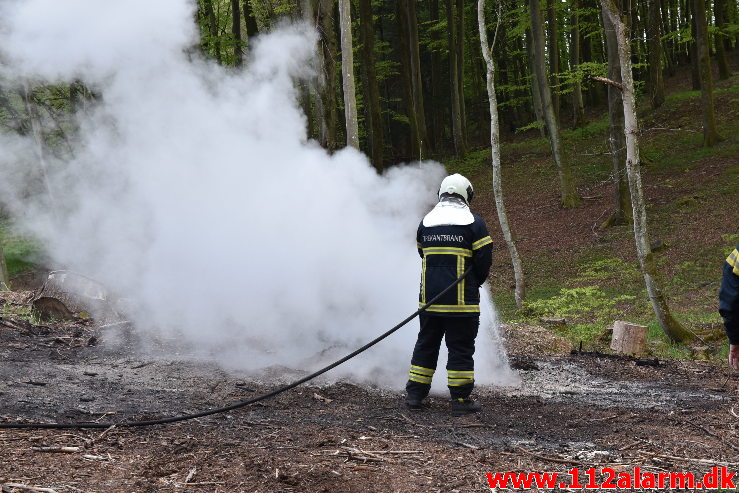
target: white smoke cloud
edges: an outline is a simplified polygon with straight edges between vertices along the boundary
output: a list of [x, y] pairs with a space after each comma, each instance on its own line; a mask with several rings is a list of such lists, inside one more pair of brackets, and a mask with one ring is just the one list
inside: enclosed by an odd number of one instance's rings
[[[420, 263], [414, 246], [417, 223], [432, 203], [444, 170], [440, 164], [428, 162], [394, 168], [379, 177], [364, 155], [350, 148], [331, 155], [305, 138], [306, 120], [297, 102], [294, 80], [311, 76], [315, 33], [305, 25], [286, 26], [256, 40], [244, 70], [225, 69], [187, 54], [197, 44], [193, 3], [180, 0], [102, 2], [95, 0], [0, 1], [0, 56], [3, 78], [18, 81], [70, 82], [79, 78], [103, 97], [79, 116], [80, 136], [69, 159], [59, 160], [47, 155], [41, 163], [33, 137], [0, 136], [0, 195], [29, 230], [43, 241], [56, 263], [95, 278], [131, 301], [136, 326], [152, 333], [171, 333], [227, 367], [257, 369], [272, 365], [310, 369], [373, 338], [416, 309]], [[417, 321], [335, 374], [394, 388], [403, 385], [417, 329]], [[486, 382], [508, 378], [506, 366], [486, 365], [477, 379]], [[47, 187], [28, 187], [44, 168]]]

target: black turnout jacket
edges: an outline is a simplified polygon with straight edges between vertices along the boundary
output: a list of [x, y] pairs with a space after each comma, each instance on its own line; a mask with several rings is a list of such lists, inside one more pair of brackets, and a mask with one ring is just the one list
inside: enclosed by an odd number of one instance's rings
[[456, 280], [471, 266], [472, 270], [465, 279], [427, 309], [426, 314], [440, 316], [479, 316], [480, 309], [479, 288], [487, 278], [492, 262], [492, 242], [485, 224], [480, 216], [473, 214], [474, 222], [468, 225], [442, 225], [425, 227], [422, 221], [417, 230], [417, 248], [422, 259], [422, 272], [419, 297], [419, 307], [424, 305]]

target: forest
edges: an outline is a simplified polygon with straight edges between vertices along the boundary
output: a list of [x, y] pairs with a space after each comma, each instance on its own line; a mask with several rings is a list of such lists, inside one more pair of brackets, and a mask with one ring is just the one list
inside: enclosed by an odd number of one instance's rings
[[[554, 471], [595, 481], [641, 469], [647, 474], [680, 471], [700, 477], [714, 468], [737, 470], [739, 375], [726, 366], [728, 342], [717, 308], [722, 265], [739, 240], [736, 206], [739, 195], [739, 11], [732, 0], [168, 0], [134, 9], [83, 1], [67, 8], [41, 0], [29, 0], [26, 5], [0, 2], [0, 401], [0, 488], [2, 492], [41, 491], [486, 491], [494, 488], [488, 473]], [[417, 327], [416, 320], [352, 365], [245, 408], [162, 426], [128, 428], [128, 423], [183, 415], [268, 393], [359, 347], [415, 309], [418, 269], [412, 236], [420, 218], [435, 200], [440, 176], [463, 173], [476, 187], [472, 210], [484, 218], [494, 242], [494, 261], [487, 284], [492, 307], [478, 335], [476, 398], [483, 404], [481, 414], [449, 419], [447, 390], [433, 391], [422, 413], [402, 407], [404, 378]], [[645, 330], [638, 353], [614, 349], [615, 329], [625, 324]], [[12, 429], [39, 422], [110, 424], [103, 430]], [[81, 280], [71, 298], [53, 286], [60, 277]]]

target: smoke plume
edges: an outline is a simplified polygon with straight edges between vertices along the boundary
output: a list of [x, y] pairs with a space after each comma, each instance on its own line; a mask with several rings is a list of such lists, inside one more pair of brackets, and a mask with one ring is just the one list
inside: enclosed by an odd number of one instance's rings
[[[308, 370], [375, 337], [416, 309], [420, 264], [414, 243], [417, 223], [433, 203], [445, 169], [432, 161], [400, 166], [378, 176], [364, 155], [350, 148], [330, 155], [306, 137], [306, 119], [297, 100], [296, 80], [311, 80], [316, 35], [307, 25], [286, 25], [253, 41], [244, 70], [227, 69], [198, 57], [194, 3], [181, 0], [102, 2], [95, 0], [4, 0], [0, 2], [0, 78], [8, 88], [82, 81], [100, 97], [77, 113], [78, 133], [64, 157], [44, 151], [34, 134], [0, 134], [0, 198], [26, 230], [44, 243], [55, 265], [86, 274], [129, 300], [130, 314], [139, 329], [178, 338], [196, 353], [231, 368], [255, 370], [275, 365]], [[333, 375], [395, 388], [403, 384], [417, 329], [417, 321]], [[488, 309], [481, 332], [478, 381], [503, 381], [511, 376], [485, 334], [494, 314]]]

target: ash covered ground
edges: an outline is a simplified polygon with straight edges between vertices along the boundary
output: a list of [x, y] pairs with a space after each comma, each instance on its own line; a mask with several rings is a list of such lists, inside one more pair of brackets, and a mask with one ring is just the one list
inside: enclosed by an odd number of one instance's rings
[[[702, 474], [715, 465], [737, 470], [739, 459], [739, 379], [716, 365], [677, 361], [641, 366], [635, 360], [592, 353], [570, 353], [567, 346], [540, 327], [506, 326], [511, 362], [521, 375], [521, 385], [509, 388], [479, 387], [475, 393], [485, 407], [480, 415], [452, 418], [445, 397], [431, 397], [428, 408], [416, 413], [403, 408], [401, 393], [344, 382], [331, 383], [316, 381], [257, 404], [232, 412], [166, 426], [96, 430], [0, 430], [0, 481], [5, 491], [17, 491], [13, 484], [52, 489], [57, 492], [204, 491], [235, 492], [344, 492], [489, 491], [485, 473], [550, 471], [564, 473], [574, 467], [608, 467], [627, 473], [636, 465], [648, 472], [691, 471]], [[175, 356], [136, 351], [137, 330], [120, 327], [98, 328], [91, 322], [36, 325], [21, 319], [3, 318], [0, 322], [0, 421], [110, 421], [151, 419], [199, 411], [250, 398], [303, 375], [298, 369], [271, 368], [257, 375], [242, 374]], [[545, 354], [538, 347], [560, 348], [557, 354]], [[170, 350], [176, 341], [161, 341], [159, 345]], [[24, 304], [22, 293], [11, 302]]]

